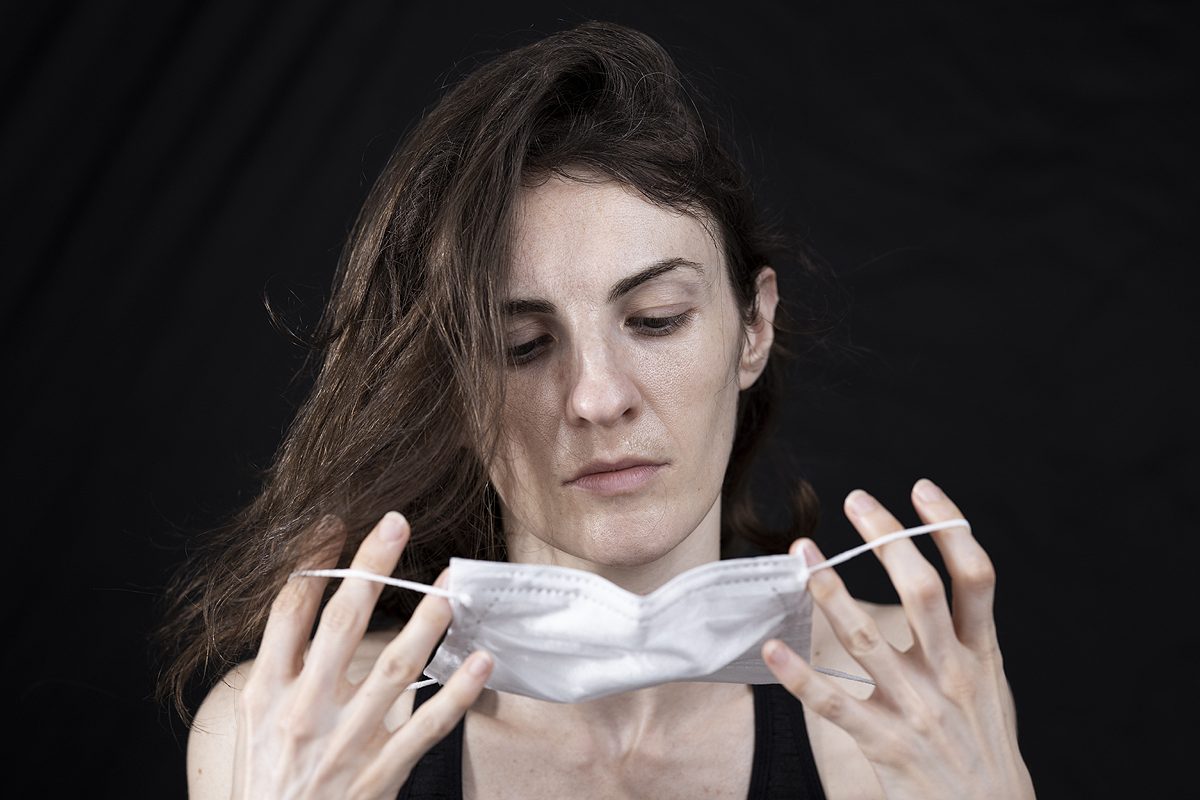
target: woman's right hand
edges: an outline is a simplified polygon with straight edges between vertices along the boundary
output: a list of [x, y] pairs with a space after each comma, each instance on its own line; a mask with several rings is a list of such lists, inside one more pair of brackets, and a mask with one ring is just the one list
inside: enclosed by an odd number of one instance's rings
[[[492, 658], [485, 652], [474, 653], [439, 692], [393, 731], [385, 727], [385, 717], [401, 694], [421, 673], [430, 653], [452, 620], [451, 606], [444, 598], [426, 595], [403, 630], [383, 649], [366, 678], [354, 686], [347, 678], [347, 668], [363, 637], [382, 586], [377, 582], [347, 577], [326, 605], [310, 647], [308, 642], [326, 579], [305, 576], [288, 582], [274, 602], [258, 656], [235, 701], [236, 736], [233, 755], [232, 798], [394, 798], [416, 762], [451, 730], [480, 693], [492, 669]], [[390, 576], [409, 536], [408, 524], [401, 515], [392, 511], [382, 518], [357, 551], [351, 567]]]

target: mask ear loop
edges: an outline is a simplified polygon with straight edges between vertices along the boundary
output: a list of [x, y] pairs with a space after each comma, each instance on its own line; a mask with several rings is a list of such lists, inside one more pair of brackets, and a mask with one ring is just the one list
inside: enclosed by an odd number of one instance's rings
[[[471, 596], [467, 593], [450, 591], [443, 588], [355, 569], [336, 569], [300, 570], [290, 574], [288, 580], [300, 577], [360, 578], [388, 585], [434, 595], [457, 601], [465, 607], [471, 606]], [[438, 683], [434, 678], [415, 682], [406, 687], [405, 692]]]
[[838, 565], [868, 551], [903, 538], [909, 538], [935, 531], [956, 527], [965, 527], [970, 534], [971, 530], [970, 523], [965, 519], [959, 518], [941, 522], [924, 525], [890, 533], [825, 560], [812, 567], [805, 566], [803, 577], [807, 580], [808, 575], [818, 570]]
[[[825, 560], [809, 568], [803, 550], [799, 553], [802, 566], [800, 573], [802, 583], [806, 585], [809, 578], [813, 572], [840, 564], [868, 551], [903, 538], [910, 538], [935, 531], [956, 527], [964, 527], [971, 533], [971, 525], [966, 519], [959, 518], [951, 520], [929, 524], [890, 533]], [[874, 686], [873, 680], [838, 670], [813, 666], [815, 671], [835, 677], [867, 684]]]
[[462, 592], [455, 592], [438, 587], [355, 569], [341, 569], [300, 570], [290, 574], [288, 580], [299, 577], [360, 578], [401, 588], [405, 588], [422, 593], [434, 595], [457, 601], [462, 605], [468, 608], [471, 604], [471, 598], [469, 594]]

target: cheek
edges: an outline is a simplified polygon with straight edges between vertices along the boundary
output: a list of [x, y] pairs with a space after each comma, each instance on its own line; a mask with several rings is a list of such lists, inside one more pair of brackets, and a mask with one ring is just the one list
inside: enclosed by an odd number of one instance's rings
[[501, 423], [501, 433], [497, 462], [491, 471], [493, 482], [502, 493], [523, 477], [536, 474], [539, 466], [549, 467], [556, 434], [558, 411], [552, 387], [545, 386], [534, 376], [511, 380], [506, 388], [506, 400]]
[[647, 396], [651, 398], [655, 413], [678, 442], [690, 450], [689, 456], [708, 467], [703, 471], [723, 474], [734, 431], [739, 393], [736, 371], [736, 361], [732, 360], [727, 338], [713, 335], [699, 347], [689, 349], [685, 354], [674, 353], [661, 359], [648, 360], [644, 375]]

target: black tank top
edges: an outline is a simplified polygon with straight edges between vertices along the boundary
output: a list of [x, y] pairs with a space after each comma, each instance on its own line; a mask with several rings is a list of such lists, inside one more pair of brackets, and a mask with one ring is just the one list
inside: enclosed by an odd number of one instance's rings
[[[753, 685], [755, 716], [755, 744], [748, 800], [825, 800], [808, 740], [801, 703], [779, 684]], [[462, 743], [464, 723], [461, 719], [454, 730], [428, 752], [418, 763], [399, 793], [398, 800], [462, 800]], [[440, 686], [432, 685], [417, 690], [413, 710], [434, 694]]]

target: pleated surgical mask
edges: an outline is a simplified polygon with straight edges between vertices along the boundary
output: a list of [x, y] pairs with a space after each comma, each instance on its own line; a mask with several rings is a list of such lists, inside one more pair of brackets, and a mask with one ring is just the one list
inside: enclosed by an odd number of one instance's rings
[[[670, 682], [695, 681], [752, 684], [778, 683], [761, 658], [762, 645], [777, 637], [808, 661], [811, 648], [812, 600], [806, 585], [811, 572], [835, 565], [896, 539], [969, 524], [963, 518], [894, 532], [810, 567], [801, 555], [783, 555], [712, 562], [684, 572], [646, 596], [634, 594], [597, 575], [567, 567], [458, 559], [451, 559], [448, 588], [442, 589], [356, 570], [308, 570], [293, 575], [359, 577], [448, 597], [453, 610], [453, 621], [425, 674], [443, 684], [473, 651], [483, 649], [493, 654], [495, 666], [486, 687], [548, 701], [574, 703]], [[846, 679], [868, 680], [832, 670], [820, 670]]]

